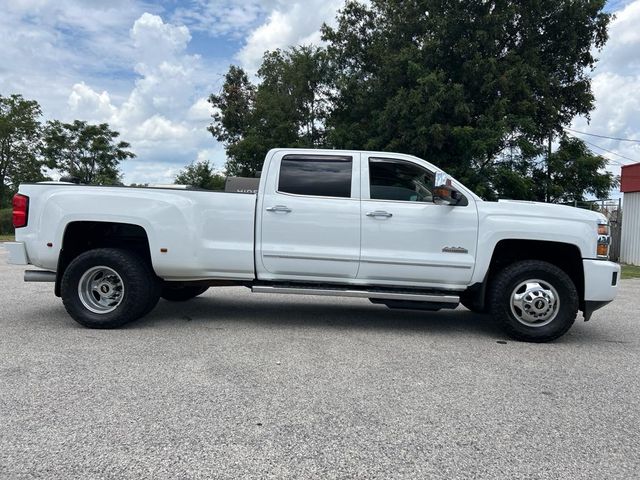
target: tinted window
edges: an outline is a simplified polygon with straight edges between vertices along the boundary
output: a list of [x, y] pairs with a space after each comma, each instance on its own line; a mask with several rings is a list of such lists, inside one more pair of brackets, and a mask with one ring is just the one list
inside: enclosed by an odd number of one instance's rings
[[369, 160], [370, 194], [371, 199], [425, 202], [433, 202], [432, 192], [435, 180], [435, 174], [415, 164], [406, 161], [387, 159], [377, 159], [373, 158]]
[[312, 156], [286, 155], [281, 162], [278, 190], [279, 192], [305, 195], [335, 197], [351, 197], [352, 161], [351, 157], [327, 156]]

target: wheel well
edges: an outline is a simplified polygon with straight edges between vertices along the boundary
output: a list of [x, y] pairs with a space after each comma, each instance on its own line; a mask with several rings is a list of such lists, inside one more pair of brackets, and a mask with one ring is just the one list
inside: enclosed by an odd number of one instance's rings
[[66, 227], [58, 261], [57, 276], [55, 294], [60, 297], [60, 282], [65, 270], [74, 258], [91, 249], [108, 247], [125, 249], [136, 253], [151, 265], [151, 256], [147, 233], [141, 226], [132, 224], [109, 222], [87, 221], [70, 222]]
[[493, 253], [489, 269], [482, 288], [478, 290], [478, 294], [482, 296], [482, 305], [486, 299], [487, 286], [491, 283], [492, 278], [503, 269], [517, 261], [528, 260], [539, 260], [548, 262], [560, 268], [571, 278], [575, 285], [579, 296], [581, 309], [583, 308], [584, 290], [584, 274], [581, 253], [577, 246], [565, 243], [548, 241], [528, 240], [511, 239], [498, 242]]

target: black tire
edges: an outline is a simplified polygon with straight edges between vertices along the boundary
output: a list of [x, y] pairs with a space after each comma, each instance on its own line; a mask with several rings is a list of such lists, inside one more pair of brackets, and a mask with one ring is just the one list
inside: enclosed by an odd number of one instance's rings
[[[492, 314], [509, 336], [518, 340], [533, 342], [546, 342], [556, 339], [566, 333], [574, 323], [578, 310], [579, 300], [577, 290], [571, 278], [563, 271], [554, 265], [547, 262], [535, 260], [528, 260], [514, 263], [498, 273], [494, 278], [490, 286], [488, 303]], [[540, 319], [534, 319], [531, 323], [540, 323], [540, 325], [533, 326], [525, 324], [527, 319], [518, 320], [518, 314], [524, 318], [523, 310], [516, 306], [512, 308], [512, 294], [519, 292], [530, 306], [525, 308], [542, 308], [542, 311], [528, 310], [534, 314], [539, 315]], [[549, 308], [548, 299], [541, 292], [551, 292], [554, 297], [556, 292], [560, 303], [557, 308]], [[538, 285], [541, 289], [533, 292], [537, 295], [526, 295], [527, 287], [517, 287], [530, 280], [540, 280], [528, 285]], [[541, 299], [548, 303], [535, 303]], [[536, 297], [539, 293], [544, 298]]]
[[149, 297], [149, 302], [143, 311], [140, 317], [143, 317], [150, 313], [157, 305], [160, 299], [162, 291], [162, 280], [153, 273], [153, 277], [150, 281], [151, 283], [150, 288], [152, 288], [152, 293]]
[[166, 284], [162, 289], [161, 297], [166, 300], [176, 302], [181, 302], [190, 300], [206, 292], [210, 288], [207, 286], [171, 286]]
[[[84, 327], [103, 329], [116, 328], [139, 318], [150, 311], [158, 302], [160, 290], [158, 280], [150, 265], [137, 255], [127, 250], [112, 248], [101, 248], [88, 251], [75, 258], [69, 265], [64, 273], [61, 284], [61, 296], [65, 307], [70, 316]], [[82, 299], [79, 286], [86, 274], [100, 267], [109, 269], [119, 275], [118, 284], [122, 286], [122, 294], [118, 304], [111, 311], [99, 312], [93, 311], [88, 307], [89, 301]]]

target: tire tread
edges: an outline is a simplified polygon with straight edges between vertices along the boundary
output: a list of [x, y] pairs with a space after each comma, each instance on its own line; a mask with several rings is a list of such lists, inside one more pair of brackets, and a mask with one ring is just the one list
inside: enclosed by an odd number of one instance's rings
[[[72, 318], [82, 325], [91, 328], [116, 328], [135, 320], [149, 312], [157, 303], [160, 291], [159, 282], [152, 269], [143, 259], [133, 252], [124, 249], [112, 248], [98, 248], [82, 253], [73, 260], [66, 269], [61, 282], [61, 294], [64, 306]], [[77, 293], [77, 283], [83, 272], [92, 266], [102, 264], [117, 268], [125, 283], [125, 297], [122, 304], [115, 310], [107, 314], [96, 314], [87, 310], [82, 304]]]
[[[500, 271], [494, 278], [490, 287], [488, 302], [493, 316], [509, 336], [518, 340], [539, 343], [552, 341], [564, 335], [571, 327], [575, 321], [577, 313], [579, 300], [577, 291], [573, 282], [565, 272], [553, 264], [538, 260], [524, 260], [512, 264]], [[505, 295], [510, 295], [514, 286], [515, 280], [524, 276], [534, 277], [539, 276], [552, 276], [559, 281], [561, 286], [566, 286], [566, 295], [562, 296], [558, 315], [548, 326], [534, 328], [525, 326], [513, 319], [510, 311], [505, 308]], [[560, 285], [553, 285], [558, 291]]]

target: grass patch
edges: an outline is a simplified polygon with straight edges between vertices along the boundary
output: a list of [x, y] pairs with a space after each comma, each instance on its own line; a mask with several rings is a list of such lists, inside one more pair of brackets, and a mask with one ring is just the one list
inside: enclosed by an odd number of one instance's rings
[[640, 266], [628, 265], [623, 264], [622, 266], [621, 264], [622, 269], [621, 278], [624, 279], [640, 278]]
[[12, 208], [4, 208], [0, 210], [0, 238], [8, 235], [12, 235], [14, 231], [13, 225], [12, 214]]
[[9, 241], [14, 241], [14, 235], [12, 234], [0, 234], [0, 242]]

